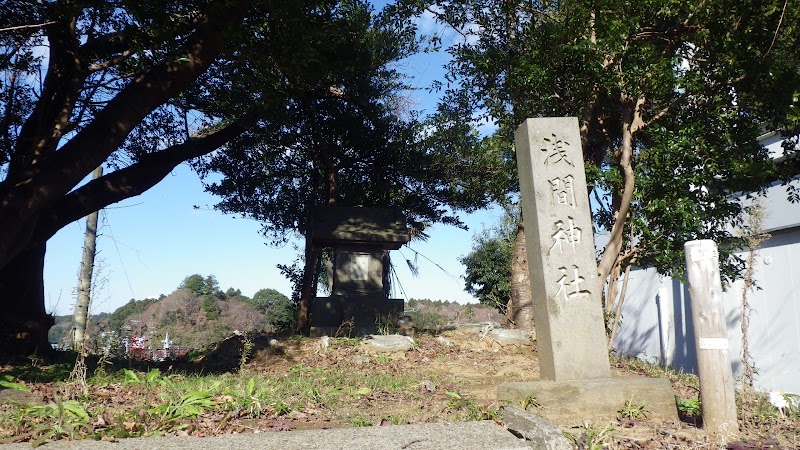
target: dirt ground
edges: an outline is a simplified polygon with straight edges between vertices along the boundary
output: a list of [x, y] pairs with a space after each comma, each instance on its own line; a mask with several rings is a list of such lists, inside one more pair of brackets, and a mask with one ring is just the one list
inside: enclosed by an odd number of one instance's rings
[[[449, 330], [436, 335], [416, 336], [417, 348], [411, 351], [391, 354], [387, 361], [377, 367], [373, 361], [359, 360], [358, 355], [373, 353], [361, 346], [340, 346], [322, 350], [316, 340], [284, 341], [256, 351], [247, 369], [272, 376], [283, 373], [298, 364], [314, 367], [350, 366], [361, 363], [361, 370], [413, 374], [417, 379], [443, 381], [444, 386], [433, 386], [433, 390], [454, 392], [481, 405], [487, 410], [500, 407], [495, 391], [498, 385], [505, 382], [536, 380], [540, 375], [535, 346], [501, 345], [488, 338], [483, 339], [473, 330]], [[578, 417], [574, 424], [560, 426], [562, 430], [574, 436], [576, 448], [583, 449], [710, 449], [719, 448], [742, 449], [800, 449], [800, 422], [789, 419], [779, 412], [773, 416], [761, 410], [764, 404], [746, 405], [740, 415], [741, 432], [735, 441], [720, 442], [704, 432], [700, 418], [682, 415], [679, 423], [654, 422], [644, 417], [599, 424], [586, 423]], [[399, 397], [345, 406], [337, 410], [334, 417], [321, 417], [318, 423], [309, 422], [302, 427], [337, 426], [336, 417], [346, 417], [354, 412], [376, 419], [373, 425], [380, 425], [388, 414], [405, 418], [404, 422], [415, 423], [441, 420], [443, 410], [420, 404], [412, 399]], [[663, 371], [650, 365], [613, 358], [612, 371], [614, 375], [666, 376], [671, 380], [676, 397], [685, 399], [698, 398], [697, 377]]]
[[[538, 379], [539, 369], [534, 345], [501, 345], [489, 338], [481, 339], [474, 330], [451, 330], [438, 334], [417, 336], [414, 350], [380, 354], [354, 339], [331, 339], [326, 347], [320, 339], [273, 339], [263, 336], [248, 340], [238, 337], [226, 340], [193, 361], [165, 361], [159, 368], [163, 374], [223, 374], [215, 383], [230, 383], [234, 390], [218, 390], [211, 399], [218, 408], [210, 408], [179, 426], [166, 427], [163, 422], [155, 422], [151, 413], [164, 395], [154, 395], [152, 385], [114, 381], [89, 383], [83, 394], [92, 419], [88, 427], [96, 436], [111, 434], [117, 437], [153, 434], [185, 434], [206, 435], [236, 432], [265, 431], [490, 419], [502, 422], [495, 390], [500, 383]], [[578, 417], [573, 424], [561, 426], [571, 436], [576, 448], [583, 449], [792, 449], [800, 448], [800, 423], [778, 411], [769, 411], [761, 402], [740, 407], [740, 434], [736, 441], [716, 442], [697, 426], [699, 418], [683, 415], [680, 423], [661, 423], [648, 420], [646, 415], [605, 423], [586, 423]], [[37, 430], [35, 423], [26, 423], [25, 419], [14, 421], [14, 409], [24, 404], [43, 404], [68, 396], [80, 397], [72, 383], [44, 381], [25, 381], [30, 393], [0, 388], [0, 426], [0, 443], [23, 439]], [[663, 375], [671, 379], [676, 396], [685, 399], [697, 398], [696, 377], [661, 372], [652, 366], [614, 358], [613, 370], [618, 374]], [[250, 386], [249, 398], [256, 399], [258, 389], [275, 391], [287, 408], [265, 407], [254, 411], [252, 401], [247, 408], [237, 406], [249, 397], [236, 397], [249, 378], [269, 386]], [[19, 367], [0, 367], [0, 373], [19, 373]], [[139, 367], [143, 376], [153, 365]], [[242, 360], [243, 351], [251, 356], [246, 362]], [[177, 380], [185, 375], [169, 375]]]

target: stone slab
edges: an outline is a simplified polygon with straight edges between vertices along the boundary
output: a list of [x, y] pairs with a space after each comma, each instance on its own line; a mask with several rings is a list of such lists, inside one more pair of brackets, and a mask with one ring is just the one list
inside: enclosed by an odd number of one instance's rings
[[[305, 450], [309, 449], [348, 450], [358, 449], [415, 450], [460, 450], [464, 449], [509, 450], [527, 450], [531, 448], [504, 428], [492, 421], [477, 422], [400, 425], [340, 429], [253, 433], [198, 438], [192, 437], [169, 437], [138, 439], [123, 439], [116, 442], [92, 441], [59, 441], [47, 444], [38, 448], [45, 450], [207, 450], [213, 449], [234, 450]], [[30, 443], [0, 445], [1, 450], [27, 450], [31, 448]]]
[[353, 251], [346, 249], [337, 248], [334, 254], [334, 272], [332, 294], [352, 297], [367, 295], [382, 295], [386, 298], [386, 291], [384, 283], [388, 278], [389, 262], [384, 250], [369, 251]]
[[382, 353], [389, 353], [409, 351], [415, 347], [416, 343], [412, 337], [395, 334], [391, 334], [389, 335], [368, 335], [362, 342], [362, 346], [372, 351]]
[[616, 420], [620, 410], [628, 400], [634, 404], [646, 406], [647, 418], [655, 420], [677, 422], [678, 418], [675, 397], [669, 380], [661, 378], [629, 377], [613, 377], [604, 379], [574, 380], [560, 382], [548, 380], [503, 383], [498, 388], [498, 399], [518, 404], [530, 395], [538, 406], [534, 413], [560, 425], [575, 425], [587, 420], [595, 422]]
[[515, 140], [529, 269], [531, 278], [534, 320], [537, 333], [537, 345], [541, 379], [560, 381], [609, 378], [611, 374], [606, 344], [601, 298], [601, 281], [598, 277], [590, 209], [577, 117], [527, 119], [516, 131]]

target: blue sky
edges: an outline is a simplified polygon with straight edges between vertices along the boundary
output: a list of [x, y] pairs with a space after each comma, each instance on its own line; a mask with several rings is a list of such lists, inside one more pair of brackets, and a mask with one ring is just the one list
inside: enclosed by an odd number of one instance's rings
[[[157, 185], [142, 195], [110, 206], [101, 212], [98, 232], [96, 270], [99, 274], [92, 297], [90, 312], [111, 312], [132, 298], [139, 299], [172, 293], [185, 277], [192, 274], [215, 275], [222, 289], [234, 287], [251, 297], [260, 288], [273, 288], [289, 296], [291, 289], [289, 283], [276, 268], [276, 264], [291, 264], [298, 253], [290, 244], [282, 248], [271, 247], [258, 233], [259, 222], [225, 215], [212, 209], [218, 199], [204, 192], [198, 176], [184, 163]], [[411, 244], [411, 248], [425, 256], [417, 259], [420, 269], [418, 277], [413, 277], [403, 259], [415, 260], [415, 253], [407, 248], [392, 252], [399, 284], [395, 295], [400, 298], [424, 298], [448, 300], [464, 303], [477, 301], [464, 291], [463, 268], [457, 258], [470, 252], [473, 234], [498, 222], [502, 214], [502, 210], [495, 209], [462, 216], [470, 231], [443, 225], [432, 227], [429, 241]], [[71, 314], [75, 301], [75, 291], [82, 250], [85, 221], [81, 220], [65, 227], [49, 241], [45, 264], [45, 300], [48, 311], [58, 314]], [[433, 80], [442, 79], [446, 53], [418, 55], [404, 62], [400, 66], [419, 90], [411, 94], [418, 109], [432, 110], [438, 97], [426, 90]], [[444, 32], [446, 41], [456, 36], [433, 22], [429, 13], [418, 22], [422, 33]]]

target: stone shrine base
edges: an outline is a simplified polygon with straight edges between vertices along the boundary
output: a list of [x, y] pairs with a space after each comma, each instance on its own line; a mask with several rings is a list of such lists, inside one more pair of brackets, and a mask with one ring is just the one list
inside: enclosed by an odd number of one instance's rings
[[526, 382], [512, 382], [500, 384], [497, 391], [498, 399], [508, 401], [518, 405], [528, 397], [539, 407], [530, 407], [531, 412], [559, 425], [570, 425], [581, 424], [585, 420], [593, 422], [616, 420], [628, 400], [633, 405], [645, 405], [648, 419], [677, 422], [678, 418], [674, 394], [670, 383], [667, 379], [636, 377], [613, 377], [598, 379], [562, 381], [543, 380]]
[[392, 327], [404, 311], [404, 299], [389, 299], [382, 295], [340, 296], [335, 295], [330, 297], [316, 297], [310, 307], [310, 337], [326, 336], [353, 337], [380, 333], [382, 327]]

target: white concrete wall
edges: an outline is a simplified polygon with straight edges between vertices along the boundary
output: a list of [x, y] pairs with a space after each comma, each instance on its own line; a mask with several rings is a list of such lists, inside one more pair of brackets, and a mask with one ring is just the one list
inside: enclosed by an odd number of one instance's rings
[[[800, 227], [790, 230], [772, 231], [772, 236], [762, 247], [756, 263], [756, 280], [761, 289], [751, 292], [748, 297], [752, 311], [749, 333], [749, 344], [757, 372], [755, 383], [757, 389], [767, 391], [776, 390], [800, 394]], [[632, 270], [622, 314], [623, 318], [614, 346], [617, 353], [665, 363], [676, 369], [691, 372], [696, 372], [696, 357], [688, 291], [680, 282], [662, 277], [652, 269]], [[723, 298], [728, 328], [732, 366], [735, 376], [740, 377], [742, 372], [740, 319], [741, 313], [742, 283], [738, 282], [726, 289]]]

